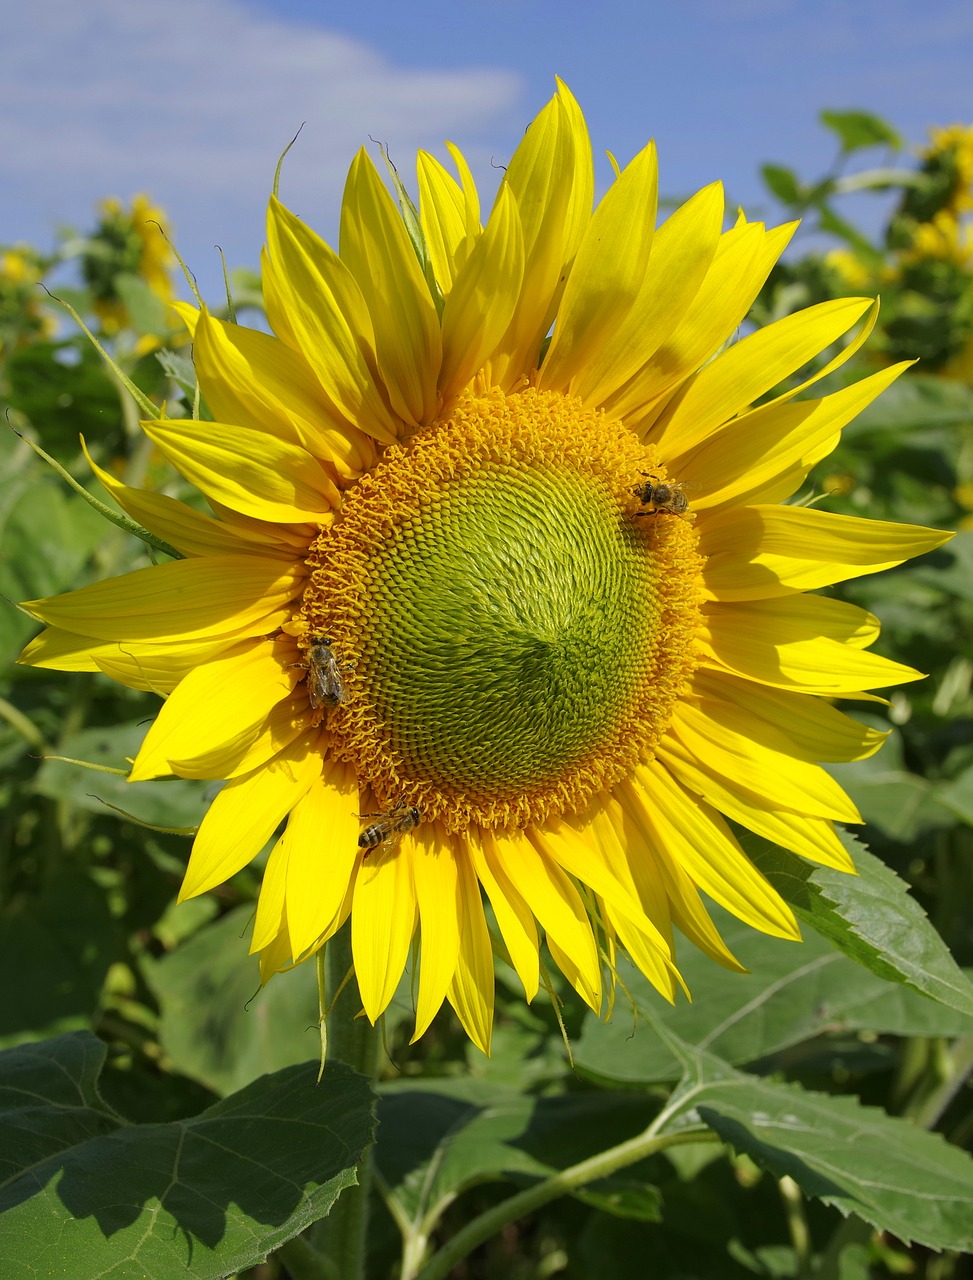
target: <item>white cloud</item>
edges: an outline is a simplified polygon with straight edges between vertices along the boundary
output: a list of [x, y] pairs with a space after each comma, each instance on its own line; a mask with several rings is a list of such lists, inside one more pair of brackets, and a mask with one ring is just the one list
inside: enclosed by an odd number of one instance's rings
[[404, 70], [358, 40], [306, 24], [281, 21], [231, 0], [168, 0], [163, 4], [108, 0], [30, 0], [4, 10], [4, 74], [0, 81], [0, 150], [5, 174], [0, 193], [0, 241], [21, 238], [45, 244], [56, 221], [90, 223], [92, 206], [101, 195], [147, 191], [170, 211], [181, 247], [193, 258], [220, 238], [231, 261], [257, 261], [262, 213], [278, 155], [303, 121], [305, 129], [286, 166], [282, 190], [289, 203], [327, 231], [333, 231], [339, 193], [350, 158], [369, 133], [387, 142], [402, 160], [450, 135], [480, 141], [519, 105], [520, 77], [501, 69]]

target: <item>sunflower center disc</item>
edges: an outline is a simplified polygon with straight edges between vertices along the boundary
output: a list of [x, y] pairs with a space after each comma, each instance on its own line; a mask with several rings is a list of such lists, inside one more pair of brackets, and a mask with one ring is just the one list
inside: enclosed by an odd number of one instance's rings
[[577, 810], [650, 751], [668, 722], [669, 709], [693, 669], [700, 564], [691, 523], [671, 514], [638, 518], [632, 488], [655, 461], [624, 427], [559, 394], [528, 392], [463, 399], [445, 419], [391, 450], [348, 496], [339, 519], [315, 542], [308, 561], [313, 576], [303, 604], [308, 636], [325, 634], [348, 673], [346, 701], [330, 717], [334, 749], [386, 805], [403, 796], [453, 829], [539, 822], [552, 811]]

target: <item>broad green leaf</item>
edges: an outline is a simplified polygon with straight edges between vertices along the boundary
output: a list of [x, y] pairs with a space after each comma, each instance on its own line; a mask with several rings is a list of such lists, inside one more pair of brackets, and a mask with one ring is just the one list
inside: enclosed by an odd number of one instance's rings
[[0, 1043], [11, 1044], [72, 1029], [88, 1027], [97, 1011], [106, 974], [117, 953], [117, 930], [105, 891], [78, 867], [67, 864], [41, 894], [21, 894], [7, 904], [0, 917], [0, 972], [19, 975], [16, 982], [7, 982], [0, 1008]]
[[314, 963], [307, 963], [276, 976], [261, 988], [257, 957], [248, 955], [248, 935], [253, 909], [245, 906], [202, 928], [163, 959], [142, 967], [161, 1007], [160, 1040], [173, 1068], [222, 1094], [241, 1087], [263, 1074], [320, 1056], [317, 991]]
[[965, 1014], [973, 1014], [973, 984], [960, 969], [918, 902], [910, 896], [905, 882], [847, 833], [842, 836], [853, 856], [859, 875], [851, 876], [823, 867], [815, 867], [755, 836], [742, 836], [742, 843], [751, 858], [793, 908], [799, 919], [826, 937], [844, 953], [880, 977], [903, 984]]
[[885, 1034], [958, 1036], [973, 1034], [973, 1015], [957, 1012], [903, 986], [886, 982], [839, 952], [828, 940], [810, 929], [801, 943], [794, 943], [765, 936], [713, 906], [710, 910], [727, 944], [750, 972], [742, 975], [721, 968], [692, 946], [681, 946], [677, 960], [694, 1000], [690, 1003], [680, 996], [675, 1006], [668, 1006], [631, 964], [618, 967], [625, 989], [636, 1002], [632, 1012], [620, 990], [610, 1024], [589, 1013], [573, 1057], [579, 1070], [600, 1080], [632, 1084], [679, 1079], [682, 1065], [652, 1025], [659, 1020], [686, 1042], [736, 1064], [755, 1062], [824, 1033], [867, 1031]]
[[686, 1075], [669, 1104], [668, 1128], [677, 1128], [695, 1115], [727, 1142], [777, 1177], [790, 1175], [804, 1192], [910, 1242], [914, 1241], [935, 1249], [970, 1250], [973, 1246], [973, 1159], [966, 1152], [900, 1118], [891, 1117], [878, 1108], [862, 1106], [855, 1098], [810, 1092], [797, 1085], [778, 1083], [740, 1073], [712, 1055], [689, 1049], [672, 1036], [669, 1046], [684, 1059]]
[[858, 110], [837, 111], [831, 110], [822, 110], [819, 115], [820, 121], [838, 136], [842, 149], [846, 153], [873, 146], [884, 145], [898, 150], [902, 148], [903, 142], [900, 136], [890, 124], [880, 117], [870, 113]]
[[[781, 1216], [779, 1195], [771, 1179], [761, 1180], [766, 1186], [742, 1188], [736, 1183], [727, 1161], [720, 1164], [725, 1177], [718, 1186], [701, 1187], [698, 1179], [686, 1186], [671, 1183], [661, 1187], [665, 1209], [665, 1221], [657, 1225], [622, 1220], [603, 1214], [591, 1214], [582, 1224], [578, 1238], [572, 1241], [570, 1275], [599, 1280], [749, 1280], [757, 1277], [793, 1277], [797, 1271], [793, 1250], [783, 1249], [788, 1256], [783, 1266], [768, 1265], [772, 1253], [779, 1257], [781, 1247], [759, 1245], [755, 1240], [772, 1238]], [[740, 1236], [755, 1237], [754, 1247], [745, 1248]]]
[[[377, 1149], [377, 1168], [400, 1218], [417, 1231], [427, 1232], [454, 1198], [463, 1191], [486, 1181], [508, 1180], [529, 1184], [643, 1131], [656, 1108], [649, 1099], [630, 1094], [575, 1095], [538, 1098], [473, 1078], [428, 1082], [401, 1082], [384, 1087], [379, 1109], [381, 1140]], [[638, 1192], [637, 1166], [585, 1189], [598, 1207], [647, 1220], [657, 1216], [656, 1198], [650, 1187]]]
[[372, 1137], [371, 1093], [367, 1080], [340, 1064], [330, 1065], [316, 1088], [316, 1062], [269, 1075], [194, 1117], [170, 1124], [130, 1125], [107, 1108], [98, 1096], [97, 1081], [108, 1049], [91, 1035], [79, 1033], [0, 1053], [0, 1141], [4, 1183], [0, 1196], [0, 1248], [7, 1271], [21, 1280], [77, 1280], [78, 1276], [193, 1276], [195, 1280], [219, 1280], [263, 1260], [267, 1253], [327, 1214], [339, 1193], [356, 1182], [356, 1164]]

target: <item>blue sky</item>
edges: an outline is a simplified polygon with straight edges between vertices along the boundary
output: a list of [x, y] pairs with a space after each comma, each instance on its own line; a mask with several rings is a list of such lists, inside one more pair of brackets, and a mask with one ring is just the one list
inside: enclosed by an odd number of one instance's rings
[[277, 157], [302, 121], [305, 129], [286, 163], [280, 194], [307, 220], [332, 239], [345, 172], [355, 149], [371, 135], [386, 142], [407, 178], [417, 147], [445, 156], [443, 138], [458, 142], [487, 190], [533, 115], [551, 94], [555, 73], [567, 80], [586, 112], [597, 151], [628, 159], [653, 135], [659, 144], [662, 191], [685, 196], [718, 176], [751, 216], [775, 214], [757, 178], [759, 163], [776, 159], [814, 176], [832, 161], [832, 140], [815, 119], [821, 107], [860, 107], [886, 116], [911, 142], [921, 141], [929, 123], [973, 122], [973, 7], [968, 0], [631, 0], [470, 0], [366, 3], [344, 6], [312, 0], [34, 0], [5, 7], [3, 75], [0, 79], [0, 244], [23, 240], [49, 246], [57, 224], [90, 225], [98, 197], [147, 191], [168, 210], [179, 248], [199, 278], [205, 295], [220, 299], [218, 242], [233, 266], [257, 264], [265, 203]]

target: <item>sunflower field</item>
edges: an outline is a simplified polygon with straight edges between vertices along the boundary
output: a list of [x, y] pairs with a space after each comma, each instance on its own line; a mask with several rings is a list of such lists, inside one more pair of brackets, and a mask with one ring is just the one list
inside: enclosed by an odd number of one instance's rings
[[495, 200], [485, 206], [461, 149], [419, 154], [414, 176], [363, 150], [351, 161], [335, 247], [286, 207], [286, 164], [274, 180], [260, 271], [228, 270], [224, 298], [201, 299], [149, 197], [103, 201], [89, 230], [64, 232], [54, 246], [0, 245], [1, 786], [0, 1249], [11, 1277], [287, 1280], [736, 1280], [740, 1278], [964, 1280], [973, 1270], [973, 126], [937, 127], [916, 147], [868, 112], [822, 112], [836, 155], [824, 177], [766, 164], [767, 211], [736, 210], [719, 183], [672, 202], [651, 143], [598, 189], [582, 108], [561, 83], [505, 166]]

